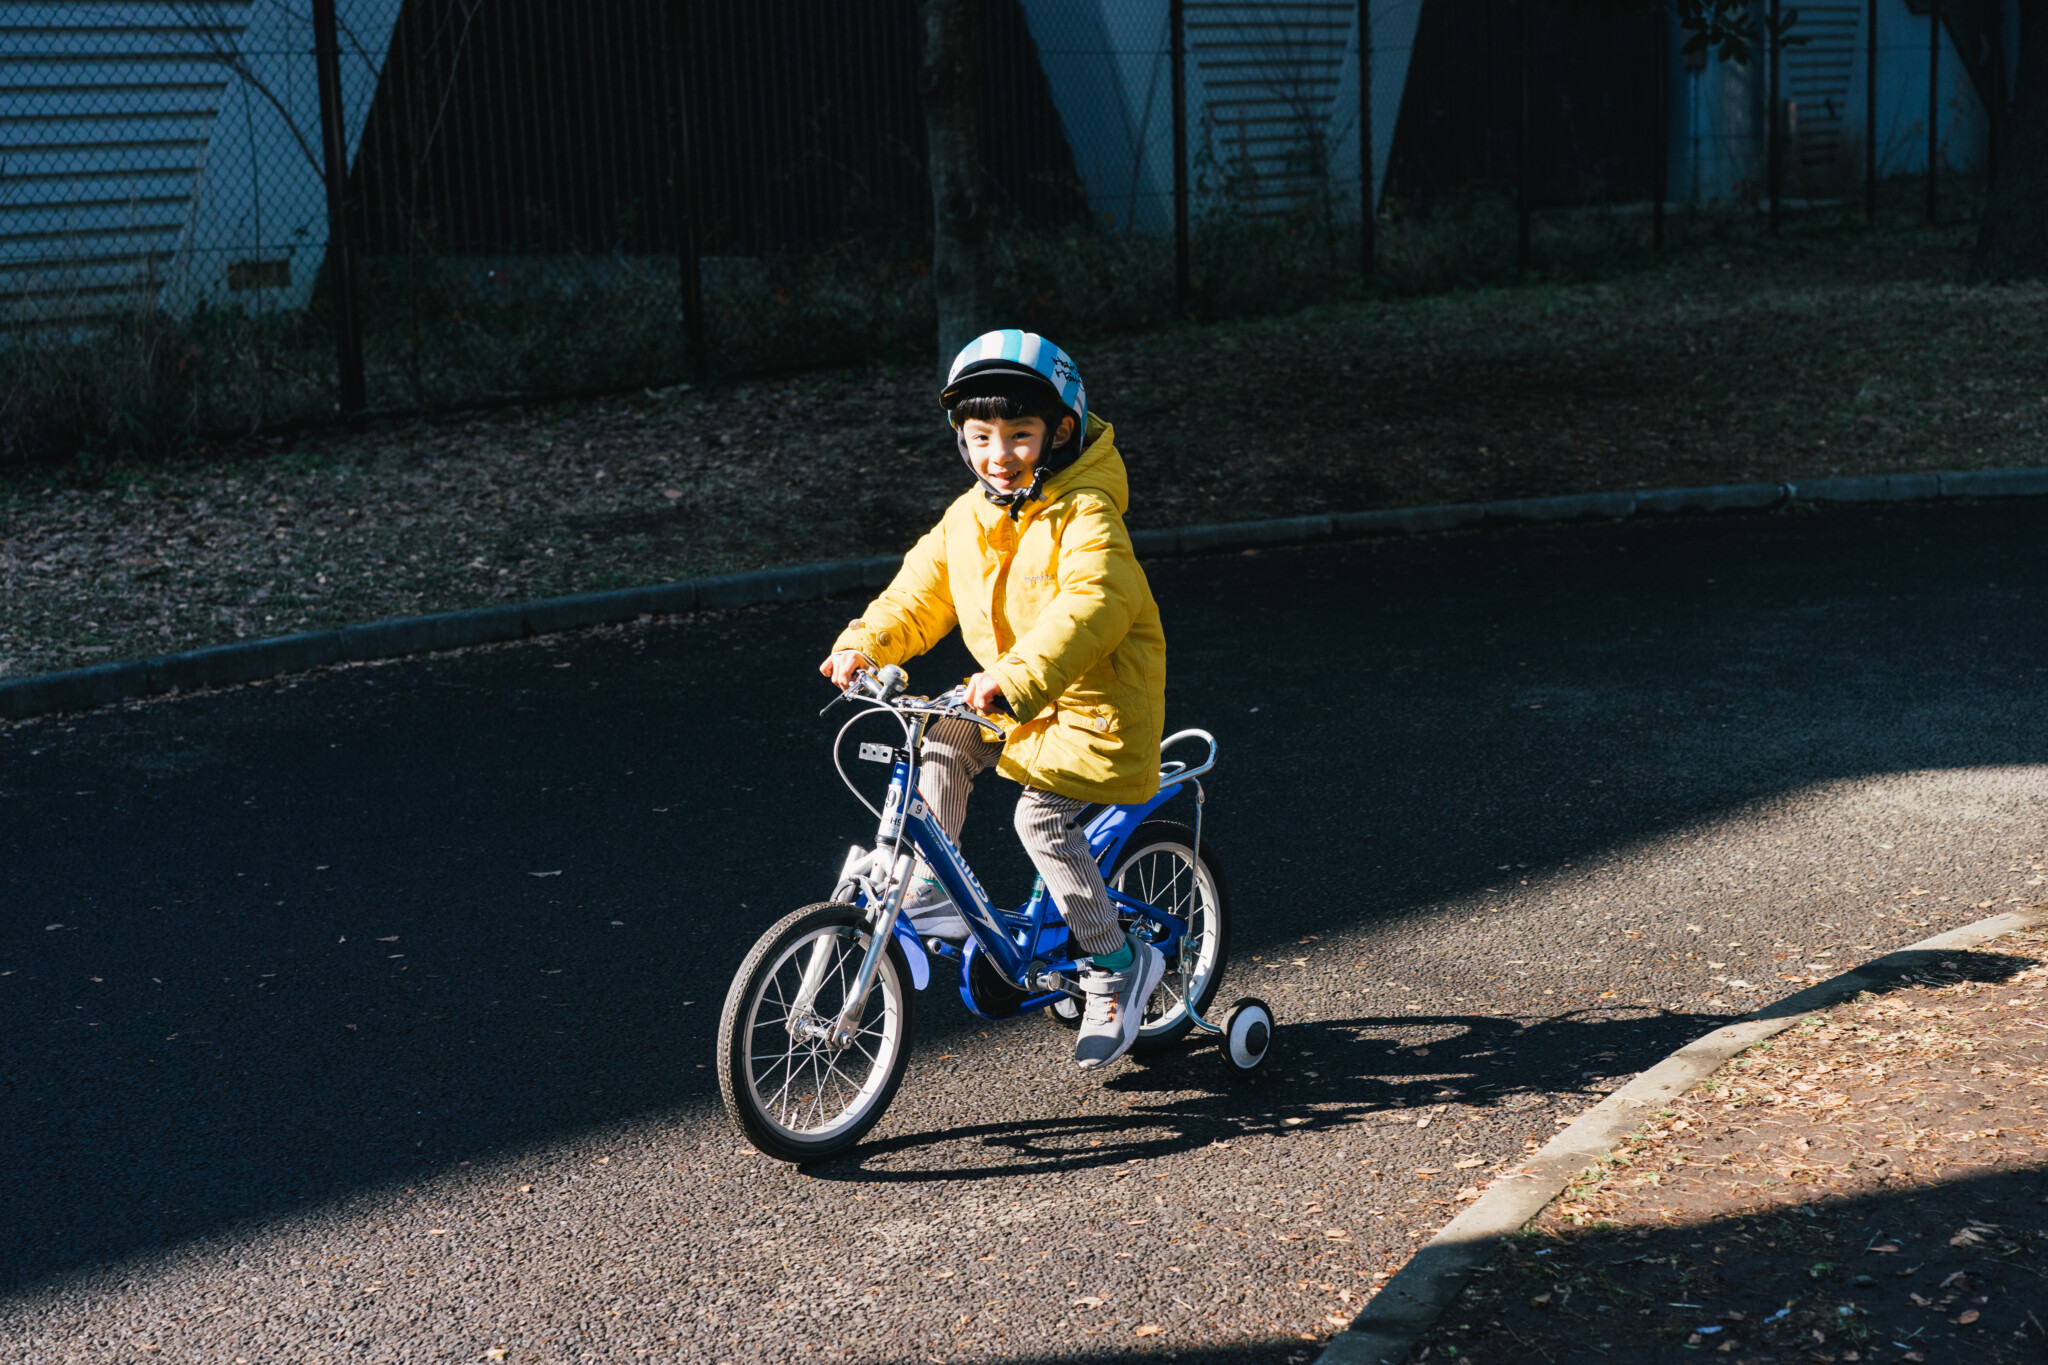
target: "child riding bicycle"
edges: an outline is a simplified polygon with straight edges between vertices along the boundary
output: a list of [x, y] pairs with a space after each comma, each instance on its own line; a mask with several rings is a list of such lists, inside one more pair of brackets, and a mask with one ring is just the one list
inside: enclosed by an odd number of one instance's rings
[[[1082, 1070], [1103, 1067], [1129, 1050], [1166, 965], [1160, 950], [1125, 933], [1077, 819], [1086, 806], [1143, 802], [1159, 791], [1166, 651], [1159, 613], [1124, 524], [1129, 482], [1109, 424], [1089, 412], [1080, 372], [1066, 352], [1036, 334], [1007, 329], [986, 333], [958, 353], [940, 397], [975, 482], [909, 552], [890, 585], [842, 632], [819, 670], [843, 690], [860, 669], [903, 663], [938, 644], [956, 626], [981, 669], [967, 682], [966, 703], [979, 713], [1013, 719], [1001, 743], [967, 720], [947, 719], [932, 725], [919, 791], [951, 838], [959, 838], [974, 778], [990, 767], [1025, 786], [1015, 812], [1015, 829], [1076, 942], [1086, 1003], [1074, 1055]], [[919, 864], [902, 907], [921, 936], [966, 939], [967, 925], [927, 868]]]

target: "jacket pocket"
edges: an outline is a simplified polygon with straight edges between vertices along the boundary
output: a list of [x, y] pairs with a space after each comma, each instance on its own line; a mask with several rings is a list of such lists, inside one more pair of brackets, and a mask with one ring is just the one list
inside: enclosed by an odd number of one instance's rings
[[1118, 709], [1108, 704], [1079, 703], [1073, 704], [1063, 702], [1057, 705], [1058, 724], [1094, 735], [1114, 734], [1122, 728], [1123, 720]]

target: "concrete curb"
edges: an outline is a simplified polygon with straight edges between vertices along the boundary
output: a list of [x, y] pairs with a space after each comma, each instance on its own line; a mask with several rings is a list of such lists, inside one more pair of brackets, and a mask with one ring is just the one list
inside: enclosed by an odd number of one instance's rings
[[1943, 953], [1966, 949], [2048, 920], [2048, 909], [2037, 907], [1992, 917], [1934, 936], [1782, 999], [1684, 1046], [1593, 1106], [1515, 1172], [1494, 1182], [1477, 1201], [1443, 1228], [1396, 1273], [1344, 1331], [1330, 1339], [1315, 1365], [1401, 1365], [1422, 1335], [1459, 1294], [1472, 1273], [1489, 1262], [1502, 1241], [1528, 1223], [1579, 1174], [1602, 1159], [1639, 1126], [1645, 1112], [1662, 1107], [1750, 1047], [1792, 1026], [1805, 1016], [1935, 962]]
[[[880, 587], [892, 576], [901, 557], [813, 564], [384, 621], [330, 631], [235, 643], [141, 660], [111, 663], [0, 683], [0, 721], [92, 707], [144, 696], [256, 681], [347, 661], [366, 661], [517, 639], [646, 615], [811, 600]], [[1769, 508], [1792, 502], [1881, 502], [1963, 497], [2048, 496], [2048, 468], [1949, 472], [1601, 493], [1430, 506], [1133, 531], [1132, 542], [1139, 556], [1158, 557], [1309, 543], [1335, 537], [1422, 533], [1464, 527]]]

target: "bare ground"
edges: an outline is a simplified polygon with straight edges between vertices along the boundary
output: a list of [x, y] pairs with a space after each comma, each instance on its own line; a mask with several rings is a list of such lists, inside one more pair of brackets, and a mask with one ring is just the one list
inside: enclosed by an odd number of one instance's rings
[[[1926, 469], [2035, 465], [2048, 459], [2048, 288], [1964, 289], [1962, 234], [1831, 235], [1689, 248], [1656, 269], [1609, 284], [1527, 286], [1403, 301], [1333, 305], [1278, 320], [1176, 328], [1087, 347], [1093, 407], [1115, 424], [1133, 476], [1132, 525], [1154, 526], [1508, 496]], [[0, 479], [0, 677], [374, 619], [764, 566], [901, 550], [966, 483], [925, 374], [880, 367], [277, 439], [255, 439], [159, 465], [26, 471]]]
[[1690, 1350], [1743, 1365], [1783, 1362], [2014, 1362], [2042, 1360], [2048, 1335], [2048, 934], [2035, 929], [1948, 959], [1898, 987], [1825, 1012], [1751, 1050], [1674, 1105], [1551, 1204], [1447, 1312], [1414, 1359], [1446, 1363], [1664, 1361]]

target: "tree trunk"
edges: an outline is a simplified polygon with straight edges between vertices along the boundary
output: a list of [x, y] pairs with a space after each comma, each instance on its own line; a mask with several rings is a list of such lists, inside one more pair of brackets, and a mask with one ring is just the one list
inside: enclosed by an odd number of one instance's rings
[[981, 0], [921, 0], [919, 10], [924, 45], [919, 81], [924, 107], [934, 219], [932, 275], [937, 317], [938, 364], [942, 377], [956, 352], [990, 325], [986, 249], [989, 206], [981, 153], [977, 73], [981, 48]]
[[1994, 126], [1994, 136], [1999, 136], [1998, 175], [1989, 197], [1969, 273], [1970, 283], [1997, 283], [2048, 276], [2048, 16], [2035, 4], [2022, 6], [2020, 44], [2012, 103], [2001, 127]]

